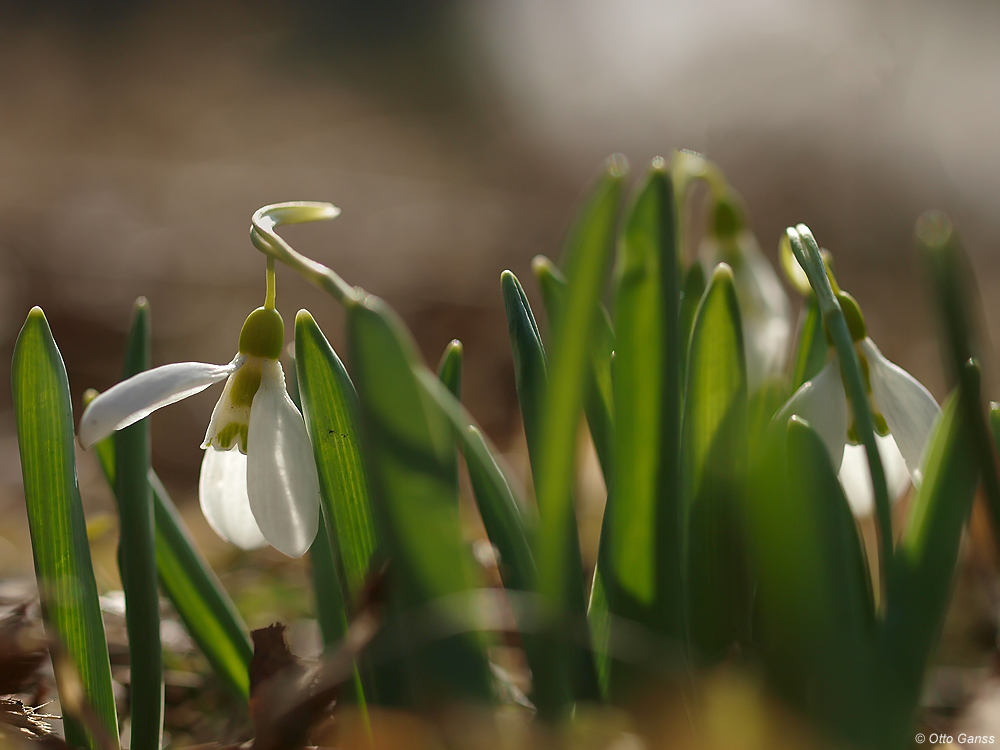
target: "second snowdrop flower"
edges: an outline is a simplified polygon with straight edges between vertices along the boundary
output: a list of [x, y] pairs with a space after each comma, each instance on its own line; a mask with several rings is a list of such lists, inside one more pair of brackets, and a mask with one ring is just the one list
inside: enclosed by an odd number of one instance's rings
[[[860, 308], [850, 295], [841, 292], [838, 296], [852, 335], [868, 388], [869, 403], [881, 443], [894, 442], [894, 446], [879, 446], [883, 459], [896, 455], [900, 456], [914, 485], [918, 487], [922, 479], [922, 458], [932, 429], [941, 409], [929, 391], [911, 375], [887, 359], [867, 334]], [[863, 470], [867, 474], [867, 464], [854, 455], [845, 462], [845, 451], [858, 442], [841, 376], [839, 360], [831, 346], [827, 363], [815, 376], [796, 391], [774, 419], [784, 425], [794, 414], [802, 417], [817, 431], [829, 451], [833, 465], [849, 493], [852, 506], [858, 511], [870, 510], [871, 499], [857, 496], [863, 491], [872, 492], [866, 478], [855, 475]], [[898, 491], [900, 483], [893, 475], [893, 468], [891, 462], [886, 466], [888, 478]]]

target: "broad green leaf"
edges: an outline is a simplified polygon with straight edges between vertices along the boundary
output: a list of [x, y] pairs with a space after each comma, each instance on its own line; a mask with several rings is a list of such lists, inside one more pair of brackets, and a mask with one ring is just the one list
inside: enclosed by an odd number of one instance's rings
[[749, 598], [741, 531], [744, 506], [744, 476], [748, 459], [747, 428], [747, 381], [740, 315], [731, 269], [723, 263], [716, 267], [696, 315], [690, 347], [682, 433], [682, 522], [684, 530], [683, 555], [686, 581], [689, 639], [701, 660], [711, 663], [724, 657], [733, 644], [741, 639], [749, 626]]
[[405, 643], [408, 684], [395, 684], [396, 695], [378, 697], [409, 704], [457, 697], [467, 700], [486, 700], [492, 695], [483, 639], [475, 633], [434, 639], [419, 636], [408, 618], [427, 617], [427, 606], [446, 623], [448, 615], [434, 600], [468, 591], [475, 586], [474, 564], [463, 542], [457, 507], [452, 496], [451, 454], [455, 438], [452, 425], [421, 384], [416, 373], [426, 369], [404, 324], [385, 302], [371, 295], [346, 301], [348, 341], [363, 418], [365, 456], [369, 464], [377, 519], [391, 560], [391, 581], [395, 596], [393, 614], [404, 640], [410, 632], [417, 641]]
[[[578, 567], [579, 543], [572, 505], [572, 497], [575, 480], [576, 433], [587, 384], [587, 372], [596, 331], [600, 328], [600, 297], [604, 287], [614, 239], [625, 165], [613, 159], [593, 189], [568, 242], [564, 264], [568, 285], [563, 303], [558, 305], [552, 320], [552, 339], [549, 377], [541, 428], [541, 442], [536, 483], [540, 522], [538, 541], [539, 590], [552, 612], [554, 630], [569, 627], [585, 640], [589, 637], [586, 624], [586, 589], [582, 570]], [[600, 693], [596, 673], [591, 658], [577, 674], [577, 698], [596, 699]], [[567, 648], [565, 633], [561, 640], [554, 639], [550, 657], [570, 668], [573, 650]]]
[[[615, 344], [615, 338], [610, 316], [602, 303], [599, 307], [598, 322], [594, 330], [590, 350], [590, 365], [587, 371], [584, 401], [584, 411], [606, 485], [611, 485], [613, 444], [613, 420], [611, 362]], [[567, 281], [560, 271], [545, 256], [537, 256], [532, 263], [532, 269], [539, 283], [551, 330], [553, 321], [557, 319], [564, 304], [567, 291]]]
[[[151, 448], [148, 417], [117, 432], [114, 437], [116, 447], [115, 490], [120, 522], [119, 565], [125, 598], [130, 670], [130, 747], [136, 750], [159, 750], [162, 739], [164, 689], [153, 505], [149, 480]], [[151, 361], [151, 331], [150, 308], [145, 298], [140, 297], [134, 304], [122, 378], [126, 379], [149, 368]]]
[[[157, 571], [159, 582], [176, 610], [187, 631], [221, 680], [235, 696], [245, 702], [249, 695], [248, 667], [252, 654], [247, 628], [236, 608], [209, 565], [197, 548], [172, 500], [156, 474], [151, 470], [147, 477], [153, 496]], [[95, 446], [100, 465], [110, 485], [115, 487], [115, 440], [110, 436]]]
[[[679, 291], [671, 178], [661, 163], [655, 164], [637, 192], [618, 245], [614, 315], [617, 335], [613, 370], [615, 441], [613, 485], [609, 492], [611, 513], [605, 515], [611, 534], [609, 545], [611, 569], [604, 572], [611, 612], [629, 615], [674, 636], [681, 634], [678, 482], [680, 417], [678, 338]], [[619, 590], [639, 608], [622, 609], [615, 595]], [[655, 606], [660, 612], [642, 617], [640, 613]], [[616, 586], [610, 587], [607, 577], [612, 574]]]
[[914, 720], [926, 668], [942, 629], [954, 579], [963, 527], [968, 519], [980, 473], [971, 430], [961, 400], [967, 396], [961, 393], [948, 399], [931, 438], [924, 461], [924, 479], [913, 500], [906, 524], [896, 548], [894, 567], [895, 595], [889, 600], [889, 609], [881, 629], [879, 645], [884, 683], [879, 687], [888, 704], [884, 709], [895, 744], [902, 747]]
[[537, 465], [540, 446], [540, 426], [547, 383], [547, 366], [545, 353], [537, 325], [526, 296], [516, 276], [508, 270], [501, 273], [501, 288], [505, 309], [513, 361], [517, 394], [533, 477], [537, 477]]
[[824, 332], [821, 312], [815, 294], [810, 294], [806, 299], [799, 326], [791, 387], [792, 393], [817, 374], [825, 363], [829, 346]]
[[320, 482], [321, 496], [332, 548], [347, 602], [358, 595], [368, 573], [371, 558], [377, 546], [377, 534], [370, 487], [362, 452], [359, 403], [354, 386], [343, 364], [310, 314], [303, 310], [296, 315], [295, 332], [296, 373], [303, 414], [313, 447]]
[[[23, 482], [36, 576], [48, 633], [62, 643], [80, 675], [87, 701], [117, 747], [118, 729], [107, 648], [76, 475], [72, 405], [65, 367], [41, 308], [32, 308], [14, 346], [11, 380]], [[70, 715], [65, 718], [66, 739], [72, 746], [97, 748], [97, 744]], [[69, 712], [80, 703], [73, 695], [62, 695], [63, 708]], [[69, 688], [59, 685], [61, 692]]]
[[760, 452], [761, 462], [757, 465], [747, 517], [758, 578], [757, 629], [756, 640], [764, 655], [771, 684], [782, 697], [842, 739], [863, 744], [877, 714], [872, 708], [870, 668], [875, 634], [874, 606], [869, 573], [855, 522], [823, 442], [813, 428], [797, 417], [769, 433], [769, 449]]

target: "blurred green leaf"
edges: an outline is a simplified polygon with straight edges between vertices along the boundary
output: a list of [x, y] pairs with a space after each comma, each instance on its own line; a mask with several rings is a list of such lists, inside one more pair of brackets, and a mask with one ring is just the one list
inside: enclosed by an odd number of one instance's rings
[[[564, 263], [568, 285], [563, 303], [556, 306], [552, 320], [550, 372], [541, 429], [541, 450], [536, 483], [540, 520], [538, 544], [539, 589], [552, 611], [554, 631], [561, 628], [585, 644], [589, 639], [586, 612], [586, 588], [580, 563], [579, 542], [572, 505], [575, 478], [576, 434], [586, 387], [587, 371], [601, 312], [599, 305], [613, 245], [625, 165], [613, 158], [593, 189], [568, 241]], [[549, 654], [557, 664], [578, 664], [576, 698], [598, 698], [600, 689], [592, 659], [570, 661], [572, 650], [567, 648], [565, 632], [554, 642]]]
[[685, 275], [682, 289], [679, 318], [680, 340], [679, 352], [681, 377], [686, 377], [687, 369], [687, 357], [696, 313], [707, 284], [704, 268], [700, 262], [696, 261], [690, 265]]
[[[116, 447], [115, 492], [120, 520], [119, 565], [125, 599], [130, 671], [130, 746], [136, 750], [159, 750], [162, 741], [164, 689], [153, 505], [149, 481], [151, 444], [148, 418], [116, 432], [114, 438]], [[122, 379], [126, 379], [149, 368], [151, 361], [151, 324], [149, 303], [140, 296], [133, 308]]]
[[[41, 308], [32, 308], [15, 344], [12, 365], [12, 392], [25, 496], [36, 576], [49, 635], [60, 640], [83, 680], [84, 695], [117, 747], [118, 729], [107, 648], [76, 475], [72, 405], [65, 367]], [[97, 744], [70, 715], [65, 716], [66, 739], [72, 746], [97, 748]], [[79, 696], [64, 693], [68, 686], [60, 685], [63, 708], [69, 715], [79, 708]]]
[[[404, 324], [385, 302], [371, 295], [346, 301], [348, 339], [365, 429], [365, 456], [368, 461], [378, 519], [392, 564], [390, 575], [395, 597], [394, 618], [413, 617], [416, 609], [431, 605], [439, 618], [446, 619], [448, 613], [433, 604], [436, 599], [468, 591], [475, 585], [474, 565], [463, 541], [457, 506], [452, 497], [451, 453], [455, 438], [453, 427], [415, 374], [426, 369]], [[405, 643], [411, 630], [404, 619], [399, 631], [407, 651], [406, 664], [410, 685], [395, 684], [396, 695], [378, 697], [401, 703], [437, 702], [448, 697], [482, 701], [491, 698], [491, 682], [482, 638], [474, 633], [427, 641]]]
[[[462, 367], [464, 350], [461, 342], [455, 338], [446, 347], [438, 364], [438, 378], [453, 395], [457, 400], [461, 401]], [[459, 500], [459, 470], [458, 449], [457, 442], [452, 453], [452, 473], [454, 477], [453, 484], [453, 494], [456, 504]]]
[[[613, 472], [612, 460], [614, 427], [613, 419], [611, 363], [615, 344], [615, 338], [610, 316], [602, 303], [590, 347], [590, 366], [587, 371], [584, 401], [584, 411], [606, 485], [610, 486]], [[550, 325], [560, 314], [567, 292], [567, 281], [560, 271], [545, 256], [537, 256], [532, 263], [532, 269], [539, 283]]]
[[[967, 419], [968, 412], [960, 402], [965, 397], [978, 398], [978, 386], [973, 394], [961, 393], [948, 399], [925, 454], [923, 481], [912, 502], [907, 522], [896, 548], [894, 579], [897, 587], [881, 630], [879, 642], [884, 685], [879, 686], [889, 705], [884, 709], [893, 742], [902, 748], [910, 732], [919, 700], [926, 668], [942, 630], [954, 579], [963, 528], [970, 513], [979, 476], [978, 457], [974, 449], [974, 436]], [[978, 367], [969, 365], [974, 380], [978, 381]]]
[[809, 294], [806, 299], [799, 326], [792, 376], [791, 391], [793, 392], [819, 372], [825, 363], [829, 347], [823, 327], [822, 316], [815, 294]]
[[742, 530], [745, 501], [743, 488], [748, 456], [747, 429], [747, 377], [739, 308], [730, 267], [723, 264], [716, 267], [695, 318], [688, 361], [687, 394], [684, 404], [681, 462], [683, 507], [681, 514], [684, 531], [684, 563], [686, 578], [689, 638], [701, 660], [711, 663], [722, 659], [734, 643], [741, 641], [749, 627], [749, 593]]
[[[976, 374], [966, 366], [969, 360], [980, 358], [976, 321], [983, 316], [979, 290], [971, 264], [948, 217], [941, 212], [929, 211], [919, 218], [916, 232], [919, 246], [928, 268], [936, 292], [940, 320], [943, 328], [946, 365], [952, 383], [958, 382], [963, 390], [971, 394]], [[965, 418], [972, 435], [972, 447], [980, 464], [984, 491], [993, 526], [994, 538], [1000, 542], [1000, 460], [982, 403], [979, 399], [967, 398], [960, 401], [967, 412]]]
[[[870, 575], [856, 525], [821, 437], [797, 416], [771, 433], [777, 448], [759, 467], [750, 524], [754, 533], [759, 592], [757, 640], [767, 654], [770, 680], [782, 697], [841, 738], [865, 746], [878, 716], [871, 690], [871, 668], [875, 631], [875, 618]], [[783, 442], [787, 445], [787, 465], [785, 459]]]
[[[615, 435], [613, 484], [609, 492], [610, 569], [605, 566], [604, 580], [612, 613], [625, 614], [677, 637], [682, 623], [679, 546], [678, 461], [680, 412], [678, 340], [679, 290], [671, 177], [661, 163], [653, 167], [637, 191], [618, 244], [614, 325], [617, 332], [613, 374]], [[616, 599], [619, 591], [636, 605], [624, 610]], [[609, 575], [613, 575], [614, 587], [609, 586]], [[649, 616], [654, 604], [659, 611]]]
[[[186, 629], [213, 669], [230, 691], [245, 702], [249, 696], [248, 668], [252, 653], [247, 628], [231, 599], [198, 549], [168, 493], [152, 469], [147, 476], [153, 496], [157, 570], [159, 582], [173, 605]], [[115, 442], [112, 436], [98, 443], [95, 448], [102, 469], [111, 486], [115, 488]]]

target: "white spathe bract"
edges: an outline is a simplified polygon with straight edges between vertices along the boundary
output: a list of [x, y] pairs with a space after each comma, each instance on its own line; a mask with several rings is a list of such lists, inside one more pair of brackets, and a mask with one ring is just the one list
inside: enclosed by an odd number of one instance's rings
[[740, 309], [746, 356], [748, 387], [752, 393], [769, 375], [779, 373], [785, 365], [791, 331], [790, 307], [787, 296], [773, 268], [763, 254], [753, 233], [747, 229], [741, 229], [732, 240], [721, 240], [710, 236], [703, 240], [699, 253], [710, 271], [718, 262], [725, 262], [732, 267], [736, 294]]
[[[311, 446], [301, 415], [288, 396], [280, 363], [274, 359], [241, 355], [225, 366], [197, 363], [177, 363], [146, 371], [118, 384], [93, 400], [84, 412], [80, 428], [80, 443], [89, 448], [112, 433], [149, 415], [152, 411], [198, 392], [228, 377], [227, 384], [215, 408], [206, 438], [199, 485], [200, 505], [209, 524], [222, 538], [244, 549], [254, 549], [268, 543], [290, 557], [299, 557], [307, 551], [318, 531], [319, 505], [319, 484]], [[255, 384], [258, 371], [260, 384], [247, 394], [247, 383]], [[242, 403], [252, 397], [251, 406]]]
[[[859, 342], [868, 370], [873, 402], [886, 421], [890, 434], [877, 440], [891, 499], [897, 500], [905, 493], [907, 477], [918, 487], [922, 478], [922, 459], [933, 427], [942, 410], [927, 389], [908, 373], [886, 359], [869, 337]], [[848, 445], [847, 436], [849, 412], [838, 359], [835, 352], [818, 374], [799, 388], [774, 418], [782, 426], [794, 415], [802, 417], [817, 431], [826, 446], [852, 509], [858, 516], [870, 513], [873, 507], [873, 493], [864, 446]]]

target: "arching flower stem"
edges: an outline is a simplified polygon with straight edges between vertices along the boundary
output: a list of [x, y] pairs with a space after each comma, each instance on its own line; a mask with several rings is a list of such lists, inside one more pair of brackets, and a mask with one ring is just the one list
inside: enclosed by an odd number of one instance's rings
[[880, 537], [879, 558], [881, 605], [880, 610], [884, 612], [892, 583], [890, 579], [893, 544], [890, 504], [885, 473], [875, 436], [874, 421], [869, 407], [864, 378], [846, 318], [834, 291], [820, 249], [808, 227], [802, 223], [786, 231], [794, 256], [806, 274], [818, 301], [824, 324], [838, 355], [842, 377], [853, 414], [858, 438], [865, 447], [874, 493], [878, 532]]
[[283, 225], [329, 220], [337, 217], [341, 210], [329, 203], [302, 201], [274, 204], [263, 207], [253, 214], [250, 235], [252, 243], [269, 258], [280, 261], [294, 270], [311, 283], [327, 292], [339, 303], [346, 306], [357, 300], [364, 294], [362, 290], [352, 286], [328, 267], [304, 257], [289, 246], [274, 230]]

